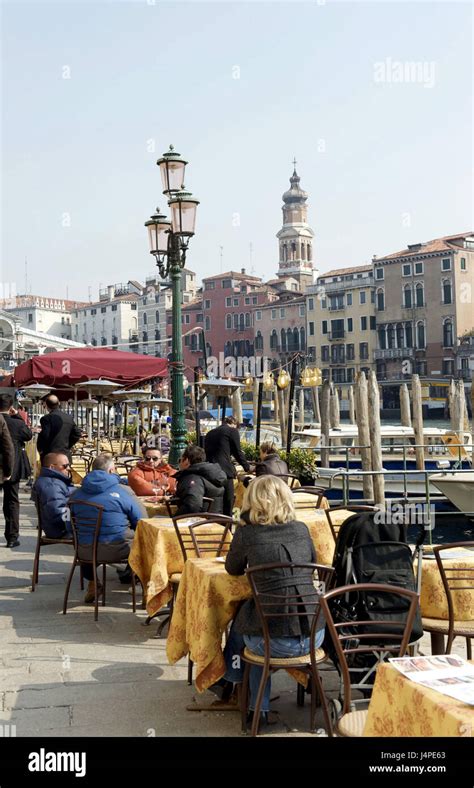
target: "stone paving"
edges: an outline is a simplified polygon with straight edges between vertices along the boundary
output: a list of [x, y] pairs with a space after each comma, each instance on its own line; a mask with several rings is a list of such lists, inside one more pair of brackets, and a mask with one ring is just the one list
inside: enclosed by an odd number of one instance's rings
[[[186, 683], [187, 663], [185, 659], [173, 667], [167, 663], [164, 638], [155, 639], [156, 624], [144, 626], [146, 612], [139, 608], [133, 615], [129, 588], [119, 584], [113, 567], [108, 569], [107, 606], [99, 609], [99, 622], [93, 621], [93, 606], [83, 604], [78, 569], [71, 590], [67, 616], [62, 615], [63, 593], [72, 555], [71, 548], [58, 545], [42, 548], [39, 584], [31, 593], [31, 575], [36, 536], [34, 508], [24, 491], [21, 495], [21, 546], [12, 550], [0, 546], [0, 725], [16, 725], [16, 736], [91, 736], [240, 736], [240, 718], [237, 712], [186, 711], [193, 698], [210, 703], [216, 698], [209, 692], [200, 695]], [[279, 671], [273, 678], [272, 696], [280, 696], [272, 705], [281, 720], [265, 732], [267, 736], [308, 736], [309, 698], [303, 710], [296, 705], [296, 683], [283, 671]], [[323, 681], [333, 695], [337, 694], [338, 680], [335, 671], [324, 670]], [[454, 650], [465, 656], [463, 641], [456, 641]], [[430, 653], [426, 638], [421, 651]], [[317, 724], [323, 726], [320, 711]]]

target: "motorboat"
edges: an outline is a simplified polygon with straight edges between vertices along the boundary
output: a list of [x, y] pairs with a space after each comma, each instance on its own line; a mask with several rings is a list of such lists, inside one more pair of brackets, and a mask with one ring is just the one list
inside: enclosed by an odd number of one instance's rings
[[435, 486], [455, 507], [468, 516], [474, 519], [474, 472], [466, 471], [452, 471], [447, 468], [443, 473], [434, 474], [429, 476], [430, 484]]

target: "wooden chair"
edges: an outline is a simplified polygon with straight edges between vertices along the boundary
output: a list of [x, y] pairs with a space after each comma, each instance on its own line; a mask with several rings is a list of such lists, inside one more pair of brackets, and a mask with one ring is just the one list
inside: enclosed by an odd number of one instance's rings
[[[98, 550], [100, 546], [98, 540], [104, 507], [100, 505], [75, 499], [68, 504], [71, 514], [71, 523], [75, 553], [65, 592], [63, 606], [63, 615], [67, 613], [67, 603], [72, 579], [77, 566], [88, 565], [93, 566], [93, 578], [96, 590], [94, 605], [94, 620], [98, 621], [98, 604], [99, 596], [102, 596], [102, 606], [105, 606], [106, 592], [106, 564], [128, 564], [127, 557], [121, 561], [113, 560], [98, 560]], [[80, 538], [86, 534], [92, 534], [93, 538], [92, 545], [92, 559], [79, 558], [79, 550], [81, 546]], [[136, 612], [136, 599], [135, 576], [132, 571], [131, 585], [132, 589], [132, 610]], [[97, 568], [98, 564], [103, 566], [102, 577], [102, 589], [98, 591], [98, 583]], [[87, 514], [78, 514], [74, 509], [79, 506], [86, 507]]]
[[321, 503], [325, 497], [326, 489], [313, 486], [302, 486], [298, 488], [292, 489], [293, 495], [304, 494], [309, 494], [315, 496], [317, 499], [315, 503], [315, 509], [321, 508]]
[[[294, 475], [289, 473], [285, 474], [284, 472], [280, 474], [271, 474], [276, 477], [284, 479], [290, 488], [290, 489], [294, 489], [296, 484], [299, 484], [299, 478]], [[302, 489], [298, 487], [297, 489]]]
[[337, 526], [332, 522], [331, 515], [334, 512], [343, 510], [351, 513], [366, 512], [376, 512], [380, 510], [376, 507], [368, 505], [349, 505], [347, 506], [341, 505], [325, 509], [325, 513], [335, 542], [337, 541], [338, 534], [341, 526]]
[[[45, 535], [39, 503], [37, 500], [35, 506], [37, 514], [37, 518], [38, 522], [37, 527], [38, 532], [33, 566], [32, 581], [32, 592], [34, 592], [36, 586], [39, 582], [39, 563], [41, 547], [54, 544], [63, 544], [73, 546], [74, 544], [72, 535], [64, 538], [52, 538]], [[82, 571], [81, 569], [80, 581], [81, 583], [81, 591], [84, 587], [83, 582]]]
[[[332, 701], [333, 716], [336, 732], [339, 736], [358, 737], [362, 735], [368, 710], [355, 710], [352, 701], [352, 691], [361, 685], [351, 685], [350, 669], [346, 655], [374, 655], [378, 662], [384, 661], [388, 657], [402, 657], [406, 654], [419, 602], [418, 593], [396, 586], [364, 583], [344, 586], [328, 592], [321, 597], [320, 606], [326, 622], [326, 630], [333, 643], [343, 684], [343, 695], [342, 712], [340, 715], [337, 702]], [[387, 620], [380, 618], [367, 621], [337, 621], [333, 615], [336, 601], [342, 602], [345, 595], [361, 594], [367, 592], [386, 593], [400, 598], [401, 608], [406, 610], [406, 618], [390, 621], [390, 629], [398, 627], [399, 634], [387, 633]], [[332, 722], [328, 730], [329, 735], [334, 735]], [[368, 700], [362, 701], [367, 704]]]
[[[260, 621], [265, 644], [265, 656], [256, 655], [247, 647], [243, 650], [242, 658], [245, 664], [241, 698], [241, 712], [242, 732], [247, 733], [248, 692], [250, 668], [256, 666], [263, 668], [262, 675], [256, 700], [251, 731], [252, 736], [257, 736], [260, 720], [260, 712], [266, 683], [271, 673], [281, 669], [296, 669], [307, 674], [311, 681], [310, 686], [311, 694], [310, 730], [313, 734], [315, 727], [316, 705], [317, 695], [321, 701], [326, 725], [330, 729], [330, 723], [327, 706], [324, 701], [322, 684], [317, 666], [328, 659], [323, 648], [313, 649], [307, 655], [294, 657], [276, 658], [271, 656], [271, 639], [268, 623], [269, 619], [312, 619], [306, 612], [306, 603], [315, 607], [310, 630], [310, 642], [314, 644], [317, 628], [317, 623], [320, 619], [318, 605], [314, 603], [314, 589], [305, 594], [290, 595], [259, 590], [260, 575], [264, 576], [267, 571], [276, 569], [307, 570], [313, 572], [313, 580], [319, 582], [324, 590], [330, 587], [334, 573], [334, 568], [312, 563], [296, 563], [290, 562], [259, 565], [246, 570], [256, 608]], [[283, 601], [298, 609], [291, 613], [275, 613], [275, 606], [281, 606]]]
[[473, 564], [471, 568], [448, 567], [443, 561], [449, 561], [449, 554], [442, 557], [441, 553], [452, 548], [461, 548], [474, 547], [474, 541], [451, 543], [435, 546], [433, 550], [441, 577], [446, 596], [448, 607], [449, 620], [436, 619], [424, 617], [422, 620], [423, 630], [443, 636], [447, 635], [447, 641], [444, 653], [450, 654], [454, 638], [459, 636], [466, 638], [467, 659], [472, 661], [472, 640], [474, 636], [474, 608], [472, 612], [473, 616], [470, 620], [456, 620], [454, 612], [454, 599], [459, 592], [466, 591], [474, 591], [474, 551], [472, 556]]

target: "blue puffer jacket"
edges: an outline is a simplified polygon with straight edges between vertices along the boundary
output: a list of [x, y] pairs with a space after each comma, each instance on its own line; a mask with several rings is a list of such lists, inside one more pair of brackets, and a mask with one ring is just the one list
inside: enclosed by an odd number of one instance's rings
[[42, 468], [38, 478], [33, 485], [31, 497], [39, 507], [44, 533], [50, 538], [60, 538], [67, 535], [66, 529], [70, 530], [69, 518], [70, 514], [67, 505], [70, 496], [74, 489], [73, 483], [70, 479], [59, 472], [48, 468]]
[[[103, 470], [94, 470], [85, 476], [80, 489], [76, 490], [70, 498], [72, 504], [74, 500], [90, 502], [104, 506], [99, 537], [99, 543], [123, 542], [125, 532], [128, 527], [135, 528], [137, 523], [143, 516], [143, 512], [139, 503], [118, 481], [118, 477]], [[81, 529], [79, 540], [81, 544], [93, 544], [93, 529]], [[90, 511], [78, 504], [74, 509], [79, 518], [83, 516], [90, 518]]]

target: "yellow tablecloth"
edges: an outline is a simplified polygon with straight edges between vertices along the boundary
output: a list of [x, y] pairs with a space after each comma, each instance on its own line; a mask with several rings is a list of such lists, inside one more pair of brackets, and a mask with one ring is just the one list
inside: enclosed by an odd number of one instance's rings
[[[149, 500], [150, 496], [138, 496], [138, 499], [145, 508], [147, 512], [147, 516], [150, 518], [157, 517], [165, 517], [169, 519], [168, 511], [166, 505], [162, 502], [154, 502]], [[172, 514], [176, 510], [176, 506], [172, 506]]]
[[235, 616], [239, 603], [252, 595], [246, 576], [231, 577], [225, 570], [224, 564], [218, 562], [214, 559], [188, 559], [184, 568], [175, 603], [167, 641], [167, 655], [171, 665], [189, 653], [195, 665], [195, 682], [197, 690], [202, 692], [225, 674], [225, 664], [222, 649], [222, 638], [226, 627]]
[[363, 737], [472, 737], [474, 733], [474, 707], [412, 682], [389, 664], [381, 664], [377, 670], [377, 675], [369, 707], [367, 720], [364, 728]]
[[[138, 522], [129, 558], [129, 564], [133, 570], [139, 577], [146, 596], [146, 608], [149, 615], [153, 615], [172, 598], [173, 590], [169, 579], [172, 574], [182, 572], [184, 565], [181, 549], [171, 519], [164, 518], [143, 519]], [[211, 525], [202, 529], [201, 533], [217, 533], [221, 531], [220, 527]], [[185, 524], [181, 528], [186, 529]]]
[[[447, 601], [445, 592], [436, 560], [432, 559], [423, 559], [423, 566], [421, 592], [421, 607], [423, 616], [427, 617], [447, 620], [449, 618]], [[452, 592], [455, 620], [465, 621], [474, 619], [474, 589], [466, 589]], [[448, 568], [474, 568], [474, 556], [473, 559], [463, 559], [443, 560], [443, 564]], [[472, 582], [464, 581], [457, 581], [460, 587], [472, 585]]]

